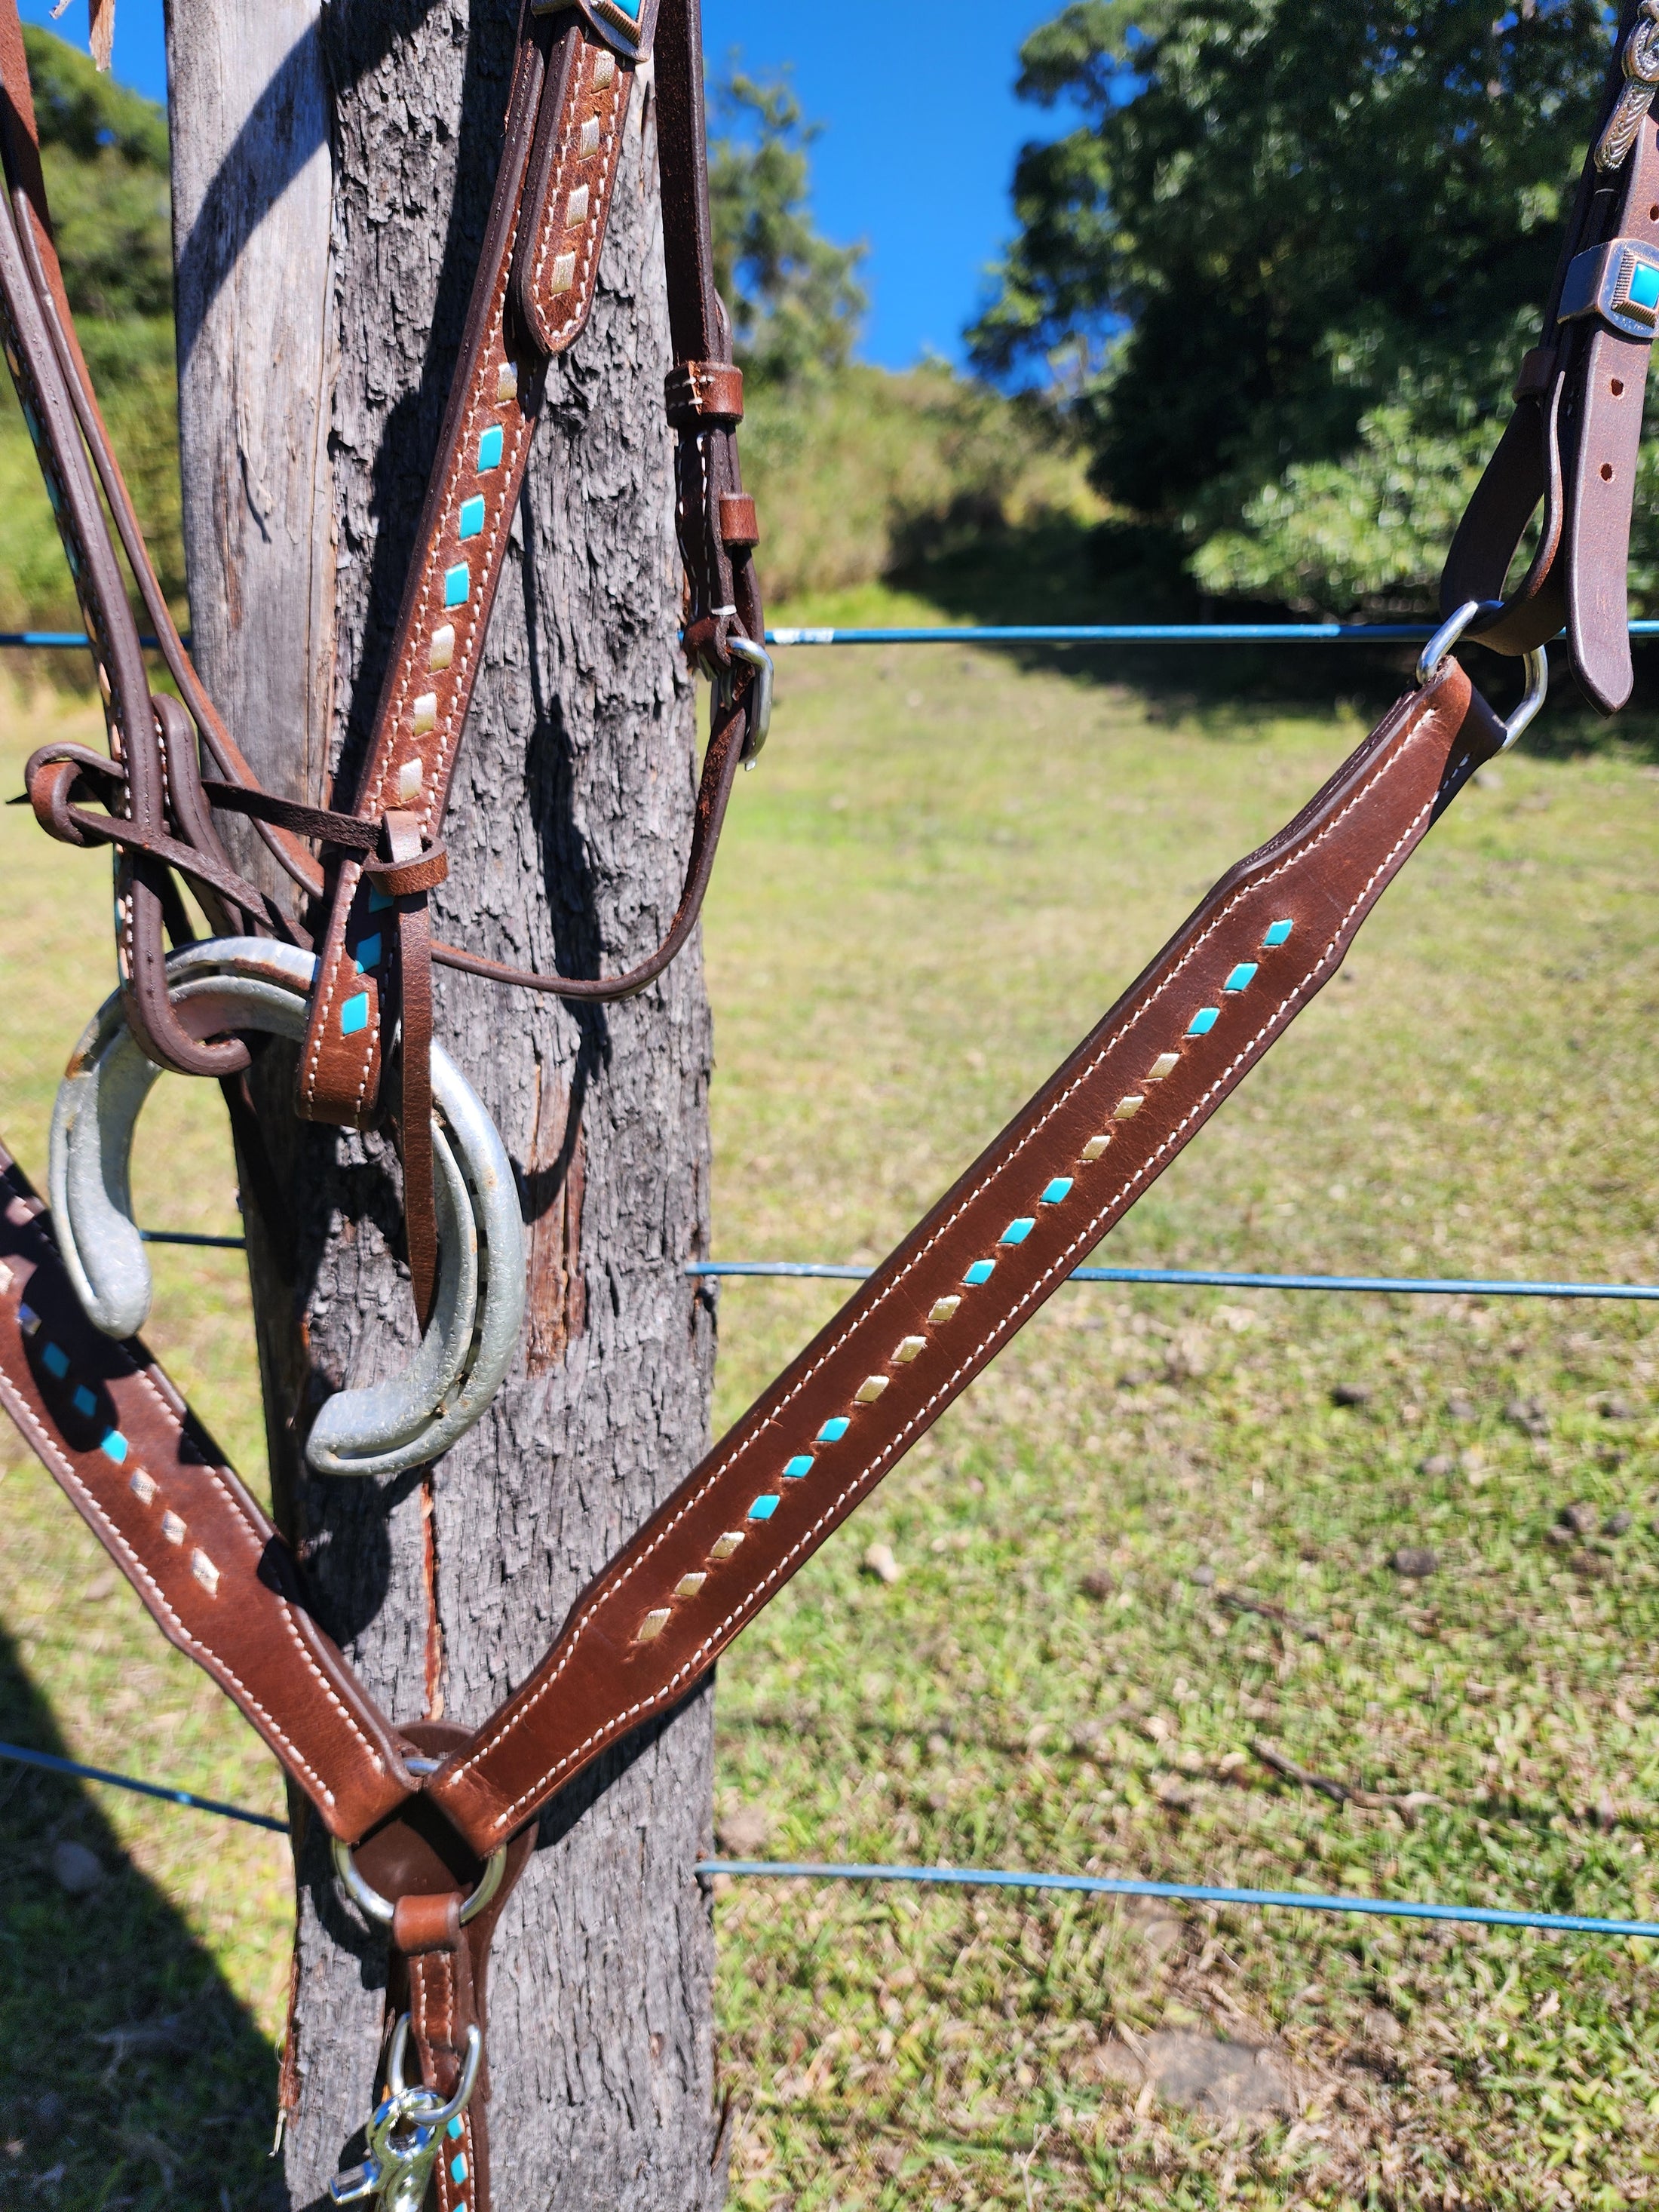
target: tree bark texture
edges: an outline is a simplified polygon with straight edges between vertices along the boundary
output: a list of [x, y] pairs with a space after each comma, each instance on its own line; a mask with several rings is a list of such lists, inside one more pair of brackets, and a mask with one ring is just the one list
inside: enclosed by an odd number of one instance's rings
[[[308, 1407], [330, 1389], [373, 1382], [408, 1359], [415, 1337], [390, 1145], [293, 1119], [291, 1054], [268, 1050], [255, 1080], [285, 1206], [259, 1211], [245, 1163], [243, 1185], [276, 1516], [304, 1559], [320, 1615], [393, 1717], [477, 1722], [530, 1671], [584, 1583], [706, 1448], [714, 1345], [713, 1304], [682, 1269], [707, 1248], [711, 1030], [697, 945], [655, 987], [619, 1008], [578, 1011], [438, 970], [437, 1030], [495, 1119], [519, 1174], [530, 1249], [529, 1315], [517, 1364], [485, 1421], [434, 1470], [386, 1483], [311, 1479], [300, 1455]], [[269, 0], [251, 13], [224, 0], [170, 0], [186, 552], [197, 648], [205, 678], [268, 787], [316, 800], [341, 761], [347, 798], [384, 671], [495, 175], [516, 9], [459, 0]], [[693, 697], [674, 641], [679, 586], [661, 382], [669, 354], [648, 71], [636, 88], [592, 324], [552, 376], [489, 636], [446, 827], [453, 872], [434, 902], [437, 932], [501, 958], [574, 973], [615, 972], [647, 953], [672, 915], [690, 840], [695, 781]], [[496, 1936], [490, 1986], [491, 2134], [496, 2212], [717, 2204], [709, 1908], [689, 1869], [710, 1842], [713, 1694], [704, 1690], [551, 1807]], [[300, 1941], [293, 2047], [302, 2090], [284, 2154], [291, 2203], [310, 2207], [346, 2157], [374, 2097], [386, 1969], [383, 1943], [338, 1897], [316, 1822], [299, 1847]]]

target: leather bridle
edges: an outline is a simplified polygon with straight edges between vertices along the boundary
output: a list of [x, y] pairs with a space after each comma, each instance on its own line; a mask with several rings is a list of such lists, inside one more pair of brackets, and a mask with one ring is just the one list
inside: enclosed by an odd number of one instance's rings
[[[610, 1746], [689, 1693], [735, 1637], [1118, 1222], [1334, 973], [1367, 915], [1447, 805], [1542, 703], [1545, 642], [1564, 608], [1580, 677], [1602, 704], [1617, 704], [1631, 480], [1659, 276], [1644, 223], [1659, 224], [1659, 133], [1620, 64], [1610, 77], [1605, 122], [1626, 114], [1621, 162], [1586, 171], [1538, 360], [1447, 566], [1448, 617], [1407, 692], [1287, 827], [1231, 871], [1054, 1076], [580, 1595], [539, 1667], [479, 1728], [392, 1720], [312, 1616], [298, 1564], [139, 1341], [100, 1333], [82, 1305], [46, 1208], [0, 1151], [0, 1399], [171, 1638], [210, 1673], [260, 1733], [334, 1839], [343, 1883], [392, 1941], [394, 2048], [368, 2167], [337, 2189], [414, 2206], [433, 2172], [443, 2212], [489, 2202], [483, 2094], [476, 2094], [489, 1934], [546, 1805]], [[716, 674], [717, 705], [682, 909], [652, 961], [611, 982], [525, 977], [427, 941], [424, 901], [443, 866], [438, 835], [504, 526], [550, 351], [574, 341], [589, 307], [625, 87], [653, 31], [649, 0], [627, 39], [630, 0], [601, 0], [523, 21], [501, 175], [393, 660], [353, 808], [311, 811], [262, 795], [194, 678], [155, 586], [76, 349], [46, 226], [15, 15], [0, 22], [10, 218], [0, 223], [6, 343], [66, 535], [109, 708], [113, 764], [66, 746], [34, 756], [29, 795], [52, 834], [119, 850], [123, 1018], [154, 1061], [235, 1083], [246, 1050], [204, 983], [237, 975], [278, 989], [313, 967], [300, 931], [223, 856], [213, 813], [242, 812], [323, 912], [305, 1012], [276, 1012], [305, 1031], [300, 1110], [322, 1119], [366, 1120], [380, 1097], [399, 1125], [411, 1182], [425, 1176], [429, 1037], [418, 1006], [429, 958], [574, 997], [621, 996], [662, 969], [694, 924], [738, 761], [763, 736], [752, 509], [738, 483], [733, 431], [742, 403], [709, 257], [696, 0], [664, 0], [657, 62], [675, 370], [670, 379], [690, 652]], [[185, 706], [152, 699], [93, 489], [95, 471]], [[1465, 634], [1529, 660], [1523, 710], [1501, 721], [1450, 654]], [[186, 877], [228, 944], [164, 955], [171, 866]], [[1543, 543], [1521, 588], [1498, 604], [1529, 488], [1547, 502]], [[397, 963], [366, 958], [363, 941], [395, 914]], [[1620, 55], [1659, 15], [1646, 0], [1621, 23]], [[362, 1021], [340, 1023], [345, 994], [368, 999]], [[418, 1291], [429, 1297], [434, 1258], [412, 1259]], [[197, 773], [198, 738], [218, 775]]]

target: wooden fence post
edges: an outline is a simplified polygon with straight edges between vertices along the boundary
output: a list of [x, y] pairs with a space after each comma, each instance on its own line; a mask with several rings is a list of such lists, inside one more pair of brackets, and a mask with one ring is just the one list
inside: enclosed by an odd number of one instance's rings
[[[400, 1253], [396, 1160], [386, 1144], [296, 1123], [286, 1051], [264, 1054], [257, 1085], [287, 1206], [273, 1221], [245, 1200], [276, 1516], [305, 1559], [319, 1613], [394, 1716], [477, 1721], [529, 1670], [586, 1579], [705, 1449], [714, 1345], [712, 1303], [682, 1272], [708, 1243], [710, 1026], [698, 946], [658, 985], [620, 1008], [580, 1013], [440, 970], [437, 1030], [492, 1111], [520, 1174], [531, 1253], [529, 1317], [519, 1359], [486, 1421], [433, 1471], [381, 1485], [308, 1479], [299, 1451], [308, 1408], [329, 1388], [374, 1380], [408, 1357], [414, 1322]], [[168, 21], [186, 554], [198, 660], [240, 741], [270, 788], [317, 800], [364, 743], [411, 549], [499, 153], [516, 7], [477, 0], [171, 1]], [[649, 72], [636, 88], [592, 324], [552, 378], [473, 705], [447, 830], [453, 873], [436, 899], [441, 933], [501, 957], [585, 974], [619, 969], [649, 950], [672, 915], [690, 833], [695, 770], [692, 696], [674, 643], [678, 581], [661, 382], [668, 348]], [[714, 2136], [710, 1911], [689, 1868], [709, 1841], [713, 1697], [706, 1689], [556, 1805], [497, 1935], [491, 1986], [492, 2136], [497, 2212], [717, 2204], [726, 2183]], [[286, 2179], [294, 2206], [313, 2206], [370, 2110], [383, 2000], [384, 1948], [338, 1900], [314, 1822], [299, 1855], [300, 1943]]]

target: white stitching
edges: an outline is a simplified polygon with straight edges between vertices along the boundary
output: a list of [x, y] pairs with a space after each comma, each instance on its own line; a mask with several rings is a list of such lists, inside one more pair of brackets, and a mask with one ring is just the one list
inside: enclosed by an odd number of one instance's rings
[[[292, 1601], [278, 1596], [278, 1605], [289, 1637], [304, 1664], [353, 1735], [356, 1738], [379, 1772], [386, 1772], [385, 1760], [322, 1670], [300, 1632]], [[262, 1548], [266, 1536], [224, 1480], [222, 1468], [207, 1465], [204, 1469], [228, 1509], [253, 1541]], [[149, 1373], [135, 1364], [131, 1370], [169, 1419], [176, 1419]]]
[[40, 1437], [36, 1449], [86, 1500], [94, 1518], [109, 1533], [106, 1547], [131, 1561], [130, 1578], [139, 1581], [152, 1592], [156, 1607], [175, 1631], [181, 1647], [199, 1655], [234, 1686], [252, 1712], [260, 1716], [270, 1735], [286, 1748], [295, 1767], [313, 1783], [320, 1796], [332, 1807], [336, 1796], [225, 1660], [189, 1631], [145, 1565], [81, 1474], [9, 1376], [0, 1371], [0, 1399], [12, 1416]]
[[[648, 1547], [601, 1586], [574, 1628], [558, 1666], [520, 1707], [486, 1736], [452, 1772], [451, 1782], [458, 1782], [515, 1729], [553, 1686], [570, 1661], [589, 1624], [611, 1597], [623, 1588], [635, 1571], [646, 1563], [712, 1490], [739, 1465], [744, 1456], [772, 1429], [787, 1406], [806, 1389], [811, 1382], [876, 1315], [883, 1305], [962, 1217], [1007, 1169], [1013, 1164], [1050, 1121], [1165, 995], [1202, 948], [1244, 900], [1261, 892], [1321, 847], [1395, 767], [1407, 759], [1433, 718], [1432, 709], [1402, 743], [1395, 746], [1373, 775], [1310, 842], [1299, 845], [1275, 868], [1243, 885], [1200, 934], [1154, 992], [1106, 1042], [1013, 1147], [964, 1198], [907, 1264], [860, 1314], [802, 1377], [789, 1394], [757, 1427], [738, 1443], [729, 1457], [708, 1475]], [[1328, 961], [1344, 930], [1370, 896], [1371, 888], [1405, 845], [1419, 834], [1436, 803], [1431, 798], [1417, 811], [1384, 859], [1373, 872], [1344, 916], [1322, 953], [1293, 994], [1283, 1001], [1262, 1028], [1176, 1127], [1168, 1133], [1158, 1149], [1095, 1217], [1089, 1228], [1070, 1244], [1061, 1260], [1049, 1267], [996, 1329], [958, 1367], [944, 1389], [948, 1392], [966, 1369], [976, 1364], [986, 1346], [994, 1342], [1064, 1261], [1097, 1238], [1097, 1226], [1145, 1175], [1237, 1066], [1285, 1018], [1286, 1010], [1302, 998]], [[675, 1694], [678, 1685], [698, 1670], [702, 1655], [724, 1637], [733, 1621], [740, 1621], [753, 1609], [760, 1591], [768, 1589], [804, 1547], [811, 1544], [825, 1524], [910, 1434], [921, 1415], [928, 1414], [944, 1392], [935, 1392], [881, 1454], [871, 1462], [768, 1574], [740, 1609], [732, 1613], [659, 1690], [631, 1707], [560, 1760], [491, 1823], [495, 1832], [510, 1825], [518, 1809], [532, 1799], [572, 1761], [592, 1745], [621, 1731], [637, 1714]]]
[[[551, 331], [543, 330], [544, 342], [551, 352], [579, 325], [591, 302], [584, 303], [590, 264], [595, 264], [600, 248], [614, 168], [613, 157], [619, 147], [621, 125], [631, 86], [631, 76], [619, 70], [605, 87], [595, 87], [590, 70], [586, 92], [601, 96], [609, 91], [611, 116], [602, 144], [589, 159], [598, 163], [595, 197], [598, 205], [589, 218], [582, 241], [575, 281], [575, 297], [565, 320]], [[550, 185], [532, 277], [532, 290], [539, 292], [544, 263], [555, 237], [569, 227], [558, 214], [568, 197], [562, 180], [580, 96], [572, 101], [550, 181]]]

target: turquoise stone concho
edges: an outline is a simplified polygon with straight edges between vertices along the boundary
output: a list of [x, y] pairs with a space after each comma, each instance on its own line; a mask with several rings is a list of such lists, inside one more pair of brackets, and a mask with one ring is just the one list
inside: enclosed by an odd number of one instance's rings
[[1577, 255], [1568, 267], [1557, 319], [1563, 322], [1595, 314], [1625, 336], [1651, 340], [1659, 320], [1659, 252], [1644, 242], [1621, 237]]

